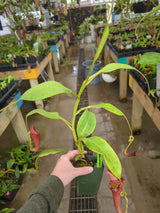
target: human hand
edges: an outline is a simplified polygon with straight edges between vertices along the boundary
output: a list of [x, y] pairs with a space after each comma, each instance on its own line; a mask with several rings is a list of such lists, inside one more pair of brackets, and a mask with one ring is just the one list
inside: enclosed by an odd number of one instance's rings
[[[74, 151], [69, 151], [68, 153], [61, 156], [57, 162], [55, 167], [52, 172], [51, 175], [54, 175], [60, 178], [60, 179], [64, 185], [65, 186], [71, 182], [72, 180], [78, 176], [85, 175], [91, 173], [93, 170], [93, 168], [88, 166], [88, 167], [75, 168], [72, 164], [70, 160], [74, 158], [76, 155], [80, 155], [79, 154], [78, 150], [72, 150]], [[85, 152], [84, 152], [85, 154], [87, 153]]]

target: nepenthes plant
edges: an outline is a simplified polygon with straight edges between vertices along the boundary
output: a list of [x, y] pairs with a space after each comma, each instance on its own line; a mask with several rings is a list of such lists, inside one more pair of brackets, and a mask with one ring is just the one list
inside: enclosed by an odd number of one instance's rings
[[[133, 139], [132, 131], [129, 123], [125, 115], [121, 110], [109, 103], [100, 103], [96, 105], [92, 105], [79, 109], [78, 108], [82, 93], [88, 84], [98, 75], [104, 73], [108, 73], [114, 71], [118, 69], [132, 69], [136, 70], [135, 68], [129, 65], [116, 63], [112, 63], [105, 66], [93, 75], [91, 75], [95, 62], [98, 58], [103, 48], [108, 37], [109, 32], [109, 28], [108, 24], [106, 24], [100, 43], [98, 47], [91, 67], [88, 76], [82, 84], [78, 94], [77, 94], [57, 81], [47, 81], [27, 90], [19, 99], [27, 101], [32, 101], [43, 100], [62, 93], [75, 95], [75, 103], [73, 111], [72, 123], [68, 121], [64, 118], [57, 112], [49, 112], [43, 109], [35, 109], [29, 112], [26, 116], [26, 123], [29, 116], [37, 113], [47, 118], [56, 120], [58, 119], [64, 122], [66, 125], [72, 132], [75, 144], [79, 152], [81, 157], [84, 157], [84, 145], [90, 150], [98, 154], [98, 156], [102, 155], [110, 173], [119, 181], [121, 186], [122, 166], [120, 161], [116, 153], [106, 140], [100, 137], [96, 136], [90, 136], [94, 131], [96, 127], [96, 117], [94, 113], [89, 110], [95, 108], [102, 108], [106, 110], [119, 116], [123, 116], [127, 122], [130, 130], [129, 142], [127, 147], [125, 151], [124, 151], [126, 155], [128, 155], [127, 150], [128, 146], [132, 143]], [[41, 157], [46, 156], [50, 154], [55, 154], [59, 152], [66, 152], [61, 149], [53, 149], [51, 150], [45, 150], [40, 153], [37, 159], [36, 163], [36, 167], [38, 167], [38, 161]], [[39, 141], [39, 135], [37, 131], [32, 127], [30, 133], [35, 142]], [[75, 124], [76, 116], [81, 112], [83, 112], [78, 121], [77, 126]], [[31, 142], [31, 138], [30, 136], [30, 144]], [[137, 153], [133, 153], [134, 155]], [[38, 145], [35, 146], [39, 147]]]
[[[92, 76], [92, 71], [95, 63], [99, 56], [105, 44], [109, 34], [109, 26], [110, 25], [106, 24], [101, 40], [98, 47], [90, 69], [89, 73], [87, 77], [83, 82], [79, 91], [77, 94], [57, 81], [47, 81], [29, 89], [23, 94], [19, 100], [34, 101], [43, 100], [50, 97], [64, 93], [67, 95], [71, 94], [75, 96], [75, 103], [73, 111], [72, 121], [70, 122], [64, 118], [60, 116], [59, 112], [50, 112], [43, 109], [35, 109], [29, 112], [26, 116], [26, 123], [29, 116], [37, 113], [47, 118], [56, 120], [60, 120], [65, 123], [68, 128], [72, 132], [75, 144], [79, 152], [81, 157], [84, 157], [84, 145], [90, 150], [98, 154], [98, 156], [103, 156], [105, 162], [108, 168], [107, 172], [111, 181], [110, 187], [113, 193], [114, 201], [117, 212], [120, 213], [122, 212], [120, 205], [120, 200], [121, 192], [123, 188], [124, 181], [122, 177], [122, 166], [120, 161], [116, 153], [106, 140], [100, 137], [96, 136], [90, 136], [94, 131], [96, 127], [96, 115], [89, 109], [98, 108], [102, 108], [106, 110], [119, 116], [123, 116], [127, 123], [129, 128], [130, 134], [129, 133], [128, 145], [124, 151], [124, 154], [128, 156], [132, 156], [137, 154], [137, 151], [131, 154], [127, 153], [128, 146], [130, 146], [134, 139], [130, 125], [127, 118], [123, 112], [115, 106], [109, 103], [101, 103], [94, 105], [90, 105], [80, 109], [78, 109], [79, 104], [81, 99], [81, 95], [90, 82], [98, 75], [100, 75], [103, 73], [109, 73], [121, 69], [130, 69], [140, 72], [135, 68], [126, 64], [115, 63], [111, 63], [107, 65], [102, 68], [96, 73]], [[30, 142], [31, 150], [34, 151], [38, 150], [40, 148], [40, 144], [39, 134], [35, 128], [31, 127], [29, 133], [32, 137], [35, 143], [35, 148], [32, 147], [32, 142], [30, 136]], [[42, 157], [60, 152], [65, 153], [65, 150], [59, 149], [53, 149], [49, 150], [45, 150], [40, 153], [36, 161], [36, 168], [38, 168], [38, 160]], [[78, 121], [77, 126], [75, 124], [76, 116], [83, 112]]]

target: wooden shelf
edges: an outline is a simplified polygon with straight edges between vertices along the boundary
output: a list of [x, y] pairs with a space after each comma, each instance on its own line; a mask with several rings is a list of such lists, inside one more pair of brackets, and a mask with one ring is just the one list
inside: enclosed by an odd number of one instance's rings
[[0, 76], [3, 78], [5, 78], [9, 76], [9, 74], [10, 76], [11, 74], [15, 81], [16, 80], [22, 80], [37, 79], [38, 77], [50, 61], [52, 59], [51, 54], [50, 52], [40, 63], [38, 63], [36, 67], [32, 69], [28, 68], [29, 69], [18, 70], [14, 71], [16, 70], [8, 71], [0, 72]]
[[157, 107], [154, 106], [151, 100], [148, 96], [142, 89], [136, 81], [130, 74], [129, 76], [129, 85], [132, 90], [134, 94], [133, 98], [132, 113], [132, 127], [133, 131], [137, 131], [141, 129], [143, 109], [144, 108], [154, 123], [158, 129], [159, 131], [160, 129], [160, 112]]
[[[12, 71], [8, 71], [0, 72], [0, 76], [3, 78], [7, 78], [10, 74], [12, 76], [14, 80], [29, 80], [31, 87], [33, 87], [39, 84], [38, 82], [38, 78], [39, 76], [45, 68], [46, 68], [48, 75], [48, 76], [50, 80], [54, 80], [53, 69], [52, 71], [51, 61], [52, 57], [50, 52], [36, 67], [32, 69], [28, 68], [28, 69]], [[37, 101], [35, 103], [38, 109], [39, 108], [44, 108], [43, 101], [41, 100]]]
[[[23, 103], [22, 99], [21, 101], [18, 102], [14, 104], [10, 105], [0, 113], [0, 136], [1, 136], [8, 126], [11, 123], [16, 133], [18, 139], [21, 144], [26, 143], [27, 140], [29, 140], [29, 138], [25, 124], [22, 114], [20, 109]], [[20, 92], [18, 92], [11, 102], [12, 103], [16, 101], [14, 100], [18, 100], [21, 96]]]

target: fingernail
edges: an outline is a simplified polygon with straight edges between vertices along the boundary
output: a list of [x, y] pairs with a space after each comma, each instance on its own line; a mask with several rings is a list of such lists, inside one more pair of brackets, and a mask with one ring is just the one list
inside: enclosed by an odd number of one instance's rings
[[91, 172], [93, 171], [93, 167], [88, 167], [88, 171]]

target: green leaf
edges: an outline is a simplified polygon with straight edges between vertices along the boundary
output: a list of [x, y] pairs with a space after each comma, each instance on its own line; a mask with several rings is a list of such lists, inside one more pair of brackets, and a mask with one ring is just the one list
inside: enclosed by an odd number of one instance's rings
[[32, 115], [37, 113], [47, 118], [52, 119], [61, 119], [61, 117], [60, 117], [58, 112], [48, 112], [42, 109], [36, 109], [31, 111], [25, 116], [28, 117]]
[[65, 153], [67, 152], [62, 149], [48, 149], [50, 150], [45, 150], [40, 153], [37, 158], [35, 164], [35, 168], [38, 169], [38, 162], [41, 157], [43, 157], [47, 156], [51, 154], [56, 154], [61, 152], [62, 153], [67, 154]]
[[116, 63], [111, 63], [107, 65], [91, 76], [90, 77], [87, 82], [88, 85], [94, 78], [102, 73], [108, 73], [114, 71], [118, 69], [130, 69], [135, 70], [140, 73], [136, 68], [126, 64]]
[[77, 130], [78, 138], [90, 136], [88, 135], [92, 134], [96, 127], [96, 118], [94, 114], [95, 113], [90, 112], [87, 110], [85, 110], [81, 116], [78, 122], [77, 126]]
[[27, 163], [23, 165], [23, 169], [22, 170], [23, 174], [26, 173], [28, 167], [28, 163]]
[[15, 160], [13, 159], [11, 159], [7, 161], [7, 169], [11, 169], [15, 162]]
[[59, 119], [63, 121], [68, 127], [72, 129], [71, 124], [66, 120], [60, 116], [58, 112], [48, 112], [42, 109], [36, 109], [31, 111], [25, 116], [28, 117], [36, 113], [37, 113], [47, 118], [52, 119]]
[[37, 85], [37, 86], [31, 88], [26, 91], [21, 97], [22, 100], [34, 101], [38, 100], [42, 100], [53, 96], [59, 94], [64, 93], [68, 94], [72, 93], [72, 91], [64, 86], [60, 83], [55, 81], [48, 81]]
[[137, 70], [136, 68], [126, 64], [116, 63], [111, 63], [107, 65], [100, 70], [99, 71], [98, 73], [100, 74], [101, 73], [108, 73], [115, 70], [120, 69], [130, 69], [134, 70], [132, 69]]
[[15, 174], [16, 178], [19, 178], [20, 174], [20, 172], [18, 166], [16, 166], [15, 170]]
[[20, 185], [16, 184], [14, 184], [10, 186], [9, 190], [12, 191], [16, 189], [20, 188]]
[[105, 43], [108, 37], [109, 33], [109, 27], [107, 23], [104, 30], [104, 31], [102, 35], [102, 38], [101, 39], [98, 47], [94, 58], [94, 62], [97, 60], [102, 50], [105, 45]]
[[95, 108], [102, 108], [113, 113], [117, 115], [122, 116], [125, 114], [121, 113], [123, 112], [118, 109], [118, 108], [111, 104], [107, 103], [100, 103], [102, 104], [93, 105], [88, 107]]
[[90, 149], [92, 151], [103, 155], [106, 163], [109, 169], [113, 174], [114, 175], [119, 179], [121, 178], [122, 168], [120, 161], [117, 155], [110, 145], [103, 139], [97, 136], [92, 136], [94, 137], [86, 138], [82, 138], [83, 141], [89, 150]]
[[156, 52], [148, 52], [143, 54], [138, 62], [140, 64], [150, 64], [148, 65], [152, 64], [155, 64], [160, 63], [160, 53]]

